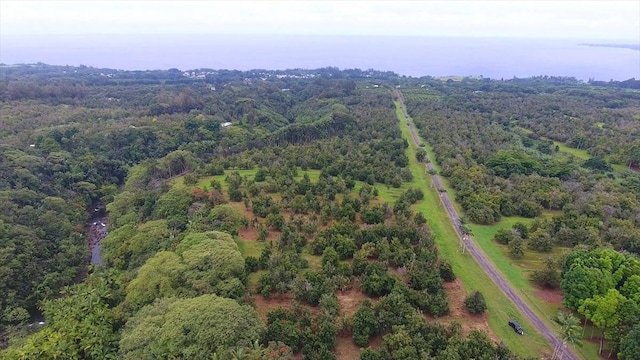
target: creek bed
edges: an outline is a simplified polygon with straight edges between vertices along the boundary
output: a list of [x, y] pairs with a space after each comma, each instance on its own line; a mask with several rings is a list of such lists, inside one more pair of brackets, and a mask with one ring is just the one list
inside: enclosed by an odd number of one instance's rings
[[108, 222], [104, 205], [100, 202], [94, 203], [90, 209], [92, 215], [87, 224], [87, 233], [91, 255], [91, 263], [95, 265], [103, 265], [103, 262], [101, 258], [101, 242], [108, 234], [107, 226]]

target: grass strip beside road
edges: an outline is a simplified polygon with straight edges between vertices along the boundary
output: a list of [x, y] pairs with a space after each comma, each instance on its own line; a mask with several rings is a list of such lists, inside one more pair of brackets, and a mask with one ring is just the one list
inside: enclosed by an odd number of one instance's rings
[[[437, 243], [440, 256], [451, 262], [456, 276], [460, 278], [467, 293], [474, 291], [480, 291], [485, 297], [488, 307], [488, 322], [497, 337], [504, 341], [508, 347], [523, 356], [539, 357], [544, 353], [551, 353], [550, 346], [544, 338], [536, 332], [532, 331], [523, 336], [516, 334], [507, 324], [508, 320], [513, 318], [524, 320], [514, 305], [475, 261], [469, 254], [461, 252], [459, 248], [459, 240], [446, 211], [440, 201], [438, 191], [431, 184], [431, 179], [423, 164], [419, 163], [415, 160], [415, 152], [417, 147], [413, 142], [404, 116], [401, 111], [399, 102], [395, 102], [397, 116], [400, 121], [400, 128], [404, 137], [409, 143], [407, 154], [410, 163], [409, 167], [414, 178], [411, 185], [419, 188], [425, 193], [425, 198], [413, 207], [425, 215]], [[531, 330], [534, 326], [528, 325]]]
[[[495, 266], [503, 275], [507, 281], [524, 295], [523, 300], [528, 303], [534, 312], [551, 328], [558, 329], [558, 327], [551, 319], [559, 309], [564, 309], [560, 305], [556, 305], [545, 302], [533, 294], [537, 290], [528, 279], [533, 270], [542, 268], [545, 259], [550, 256], [560, 256], [571, 249], [555, 247], [550, 254], [539, 253], [526, 250], [524, 259], [514, 260], [509, 257], [507, 247], [496, 243], [492, 241], [495, 234], [500, 228], [510, 228], [518, 221], [528, 224], [534, 219], [515, 217], [504, 217], [501, 221], [492, 225], [483, 225], [469, 224], [476, 242]], [[598, 349], [597, 344], [585, 341], [582, 347], [572, 346], [575, 353], [586, 359], [597, 358]], [[582, 159], [589, 157], [586, 151], [569, 148], [564, 143], [555, 143], [560, 146], [560, 153], [571, 154]], [[407, 127], [406, 121], [396, 102], [398, 119], [400, 119], [404, 137], [410, 140], [411, 136]], [[440, 177], [442, 184], [453, 200], [455, 197], [455, 192], [450, 185], [447, 178]], [[431, 146], [423, 142], [430, 159], [435, 159], [435, 155]], [[452, 202], [459, 214], [465, 214], [458, 202]], [[441, 167], [434, 161], [433, 168], [440, 173]], [[493, 330], [494, 326], [489, 316], [489, 323]], [[548, 212], [544, 216], [549, 217], [555, 214]], [[411, 141], [410, 144], [415, 152], [416, 147]], [[445, 211], [444, 220], [449, 221]], [[613, 164], [614, 169], [619, 171], [616, 167], [621, 166]], [[412, 165], [420, 165], [412, 161]], [[456, 237], [452, 229], [452, 236]], [[436, 202], [439, 200], [436, 193]], [[441, 205], [440, 210], [444, 212]]]

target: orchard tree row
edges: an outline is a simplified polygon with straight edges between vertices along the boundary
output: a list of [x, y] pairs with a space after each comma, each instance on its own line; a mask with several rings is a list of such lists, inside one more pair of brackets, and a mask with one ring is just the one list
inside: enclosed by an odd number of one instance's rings
[[[437, 161], [442, 165], [442, 175], [448, 178], [469, 221], [482, 224], [492, 224], [507, 216], [539, 217], [543, 212], [550, 211], [556, 213], [551, 220], [540, 221], [531, 232], [535, 239], [529, 246], [538, 250], [549, 251], [553, 245], [574, 246], [580, 244], [595, 246], [606, 244], [635, 253], [640, 253], [640, 173], [623, 169], [637, 163], [631, 158], [623, 160], [626, 149], [633, 149], [638, 137], [638, 122], [636, 118], [640, 112], [640, 101], [634, 91], [576, 83], [556, 85], [542, 81], [528, 83], [526, 93], [512, 82], [479, 81], [445, 84], [406, 91], [407, 105], [423, 137], [433, 146]], [[602, 131], [605, 135], [583, 135], [597, 142], [603, 137], [612, 140], [616, 145], [604, 146], [605, 152], [592, 153], [592, 158], [584, 160], [560, 151], [548, 138], [567, 141], [569, 146], [580, 147], [565, 138], [554, 137], [540, 130], [560, 126], [564, 129], [576, 128], [578, 124], [588, 124], [594, 132]], [[608, 107], [602, 98], [624, 100], [619, 107]], [[613, 172], [611, 162], [625, 166]]]

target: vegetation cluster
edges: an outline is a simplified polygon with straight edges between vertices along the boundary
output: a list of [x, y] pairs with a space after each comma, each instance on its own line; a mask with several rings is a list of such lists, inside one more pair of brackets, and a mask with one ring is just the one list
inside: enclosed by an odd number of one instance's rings
[[[67, 358], [83, 359], [220, 358], [287, 359], [297, 353], [308, 359], [333, 359], [338, 337], [349, 337], [362, 348], [361, 359], [473, 358], [483, 356], [511, 359], [518, 357], [480, 331], [464, 332], [459, 324], [445, 326], [428, 320], [427, 316], [439, 317], [450, 311], [443, 283], [455, 280], [451, 265], [439, 256], [424, 216], [411, 209], [425, 194], [402, 184], [412, 179], [405, 150], [408, 145], [398, 128], [390, 92], [372, 85], [373, 81], [397, 81], [395, 74], [371, 71], [327, 69], [284, 71], [206, 71], [203, 79], [177, 71], [128, 72], [84, 67], [60, 67], [38, 64], [4, 68], [0, 82], [0, 159], [3, 169], [0, 181], [0, 277], [3, 297], [0, 318], [3, 346], [1, 357], [9, 359]], [[85, 226], [99, 201], [106, 204], [110, 233], [100, 243], [103, 266], [90, 265]], [[344, 313], [337, 295], [360, 291], [366, 299], [354, 313]], [[286, 306], [269, 311], [256, 304], [272, 298], [291, 299]], [[392, 202], [382, 201], [378, 192], [393, 189], [400, 195]], [[32, 320], [42, 314], [45, 324], [41, 327]], [[382, 337], [382, 345], [371, 346], [373, 337]]]

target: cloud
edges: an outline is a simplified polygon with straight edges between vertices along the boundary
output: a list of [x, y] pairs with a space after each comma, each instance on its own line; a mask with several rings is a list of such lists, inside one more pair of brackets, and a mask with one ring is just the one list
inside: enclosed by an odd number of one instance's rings
[[387, 1], [258, 1], [254, 2], [238, 1], [180, 1], [4, 1], [0, 2], [0, 35], [117, 33], [124, 34], [159, 33], [186, 34], [280, 34], [439, 36], [490, 36], [599, 39], [624, 40], [640, 42], [640, 1], [634, 1]]

